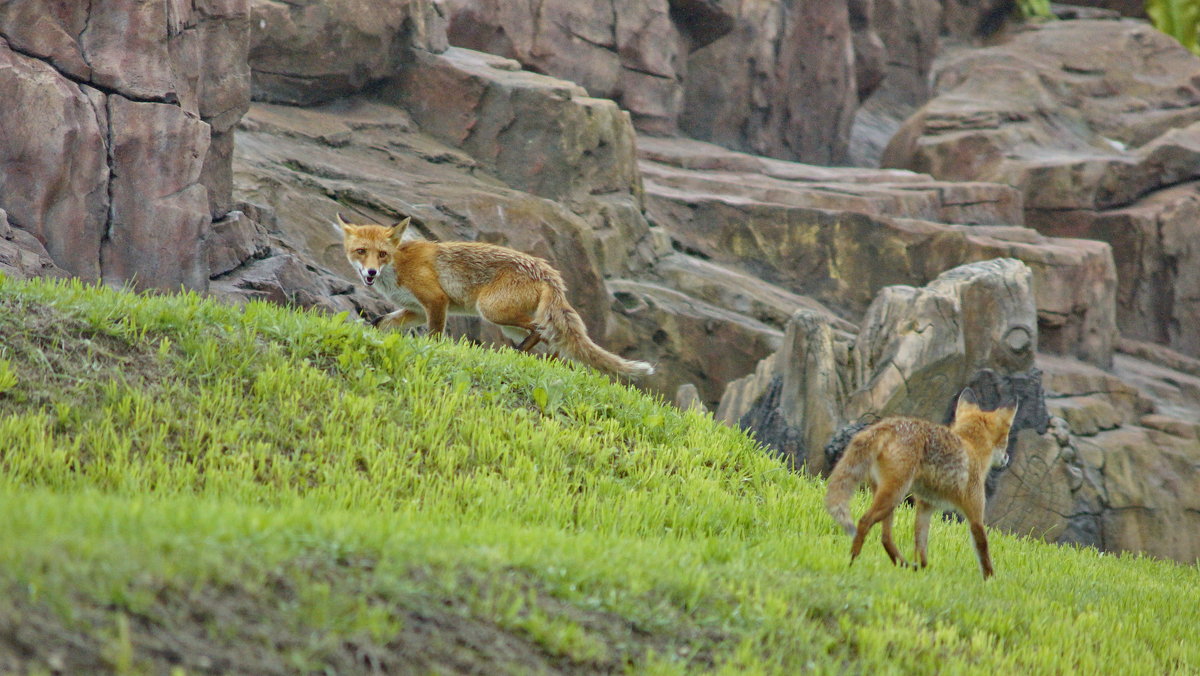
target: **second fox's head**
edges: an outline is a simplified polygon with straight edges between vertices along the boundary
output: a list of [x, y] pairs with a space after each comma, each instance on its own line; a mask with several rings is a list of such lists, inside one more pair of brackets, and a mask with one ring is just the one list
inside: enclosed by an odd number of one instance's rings
[[992, 411], [984, 411], [978, 406], [976, 394], [969, 388], [965, 388], [961, 393], [956, 406], [954, 426], [964, 437], [968, 437], [990, 455], [990, 463], [993, 468], [1004, 468], [1010, 460], [1007, 451], [1010, 431], [1018, 409], [1017, 402], [1002, 406]]
[[348, 260], [368, 286], [373, 285], [385, 266], [391, 263], [402, 237], [412, 218], [407, 218], [392, 226], [370, 225], [358, 225], [346, 222], [339, 212], [337, 216], [337, 223], [343, 234], [343, 245]]

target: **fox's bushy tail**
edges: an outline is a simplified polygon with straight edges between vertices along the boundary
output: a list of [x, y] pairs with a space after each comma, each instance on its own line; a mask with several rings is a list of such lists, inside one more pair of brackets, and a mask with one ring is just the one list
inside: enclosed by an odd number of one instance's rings
[[588, 335], [586, 326], [579, 315], [569, 304], [562, 289], [554, 284], [548, 284], [544, 287], [534, 319], [539, 334], [549, 345], [566, 356], [603, 371], [633, 377], [654, 374], [654, 367], [646, 362], [625, 359], [605, 350], [593, 342]]
[[825, 501], [826, 509], [834, 519], [849, 535], [855, 535], [856, 528], [850, 512], [850, 501], [856, 489], [866, 477], [873, 459], [870, 450], [870, 445], [862, 433], [853, 438], [847, 446], [842, 456], [833, 469], [828, 479]]

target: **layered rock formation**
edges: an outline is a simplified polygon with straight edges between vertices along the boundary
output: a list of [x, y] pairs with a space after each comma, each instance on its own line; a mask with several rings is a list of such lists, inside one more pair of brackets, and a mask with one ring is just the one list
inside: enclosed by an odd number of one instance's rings
[[147, 288], [205, 288], [207, 281], [202, 240], [213, 217], [221, 217], [230, 207], [232, 128], [249, 103], [248, 35], [249, 14], [244, 0], [213, 1], [185, 7], [170, 3], [113, 2], [94, 6], [22, 0], [0, 6], [0, 127], [7, 131], [0, 139], [0, 202], [13, 226], [35, 237], [58, 266], [82, 278]]
[[1046, 234], [1097, 239], [1113, 244], [1119, 280], [1117, 320], [1123, 334], [1160, 343], [1193, 355], [1200, 355], [1199, 261], [1196, 257], [1195, 179], [1200, 177], [1200, 62], [1171, 38], [1135, 21], [1060, 21], [1021, 32], [1002, 44], [982, 49], [962, 50], [946, 57], [936, 73], [936, 96], [894, 137], [883, 158], [888, 166], [905, 167], [948, 180], [990, 180], [1012, 185], [1022, 192], [1028, 224]]

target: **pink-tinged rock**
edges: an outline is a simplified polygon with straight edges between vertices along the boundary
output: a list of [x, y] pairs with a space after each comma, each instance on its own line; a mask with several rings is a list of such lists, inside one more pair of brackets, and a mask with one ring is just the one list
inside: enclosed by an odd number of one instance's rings
[[181, 287], [204, 290], [208, 278], [206, 261], [202, 253], [200, 240], [210, 223], [207, 190], [200, 182], [202, 166], [209, 147], [210, 126], [173, 105], [136, 102], [114, 95], [107, 98], [112, 130], [112, 215], [108, 235], [102, 243], [101, 260], [104, 280], [111, 284], [132, 283], [135, 287], [177, 290]]
[[553, 199], [617, 192], [628, 193], [641, 192], [636, 163], [634, 131], [627, 115], [611, 101], [589, 97], [581, 87], [566, 81], [524, 71], [514, 61], [466, 49], [450, 48], [441, 54], [417, 53], [413, 62], [380, 92], [384, 98], [404, 106], [422, 130], [446, 143], [463, 149], [512, 187]]
[[358, 91], [366, 85], [391, 76], [400, 65], [409, 48], [439, 52], [446, 47], [445, 30], [437, 4], [431, 0], [252, 0], [252, 42], [249, 58], [253, 76], [253, 95], [256, 100], [299, 105], [323, 102]]
[[9, 221], [38, 238], [59, 266], [87, 280], [100, 278], [99, 248], [106, 226], [108, 211], [107, 117], [102, 94], [69, 81], [48, 64], [10, 51], [5, 41], [0, 39], [0, 150], [0, 208], [7, 210]]
[[730, 34], [691, 54], [688, 63], [689, 76], [685, 82], [685, 104], [679, 127], [690, 136], [722, 145], [763, 155], [818, 164], [842, 164], [847, 158], [850, 130], [858, 100], [851, 27], [845, 1], [824, 2], [766, 3], [755, 0], [741, 0], [738, 4], [736, 26]]
[[530, 70], [577, 83], [593, 96], [612, 99], [629, 112], [639, 130], [660, 133], [675, 132], [682, 103], [688, 51], [715, 40], [733, 25], [725, 3], [708, 0], [600, 0], [596, 2], [578, 2], [574, 0], [548, 0], [536, 3], [517, 3], [500, 0], [450, 0], [445, 3], [449, 20], [448, 40], [456, 46], [512, 58]]

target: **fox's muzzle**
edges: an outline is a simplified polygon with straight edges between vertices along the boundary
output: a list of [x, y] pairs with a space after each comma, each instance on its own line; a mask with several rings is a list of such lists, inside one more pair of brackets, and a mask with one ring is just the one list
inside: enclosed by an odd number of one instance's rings
[[364, 271], [363, 276], [365, 283], [369, 286], [373, 286], [375, 279], [378, 274], [378, 270], [374, 269], [368, 269]]

